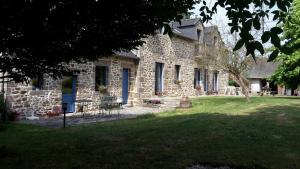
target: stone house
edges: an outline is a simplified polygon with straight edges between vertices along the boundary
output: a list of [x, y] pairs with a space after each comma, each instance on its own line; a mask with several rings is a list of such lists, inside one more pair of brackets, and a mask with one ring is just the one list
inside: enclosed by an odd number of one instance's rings
[[279, 63], [273, 62], [268, 62], [264, 59], [260, 59], [253, 65], [252, 65], [250, 69], [245, 72], [245, 75], [246, 77], [249, 81], [249, 86], [250, 90], [253, 95], [256, 95], [257, 93], [262, 91], [264, 87], [266, 87], [270, 88], [273, 92], [277, 94], [284, 95], [284, 90], [285, 90], [283, 86], [276, 85], [275, 83], [267, 79], [271, 77], [279, 65]]
[[202, 23], [198, 18], [192, 19], [182, 20], [181, 24], [175, 22], [169, 23], [173, 29], [173, 36], [164, 35], [158, 30], [156, 35], [150, 36], [144, 40], [146, 43], [137, 50], [128, 52], [117, 52], [113, 55], [108, 57], [103, 57], [95, 62], [89, 62], [84, 64], [72, 63], [68, 65], [71, 69], [79, 70], [79, 73], [63, 77], [65, 78], [55, 80], [46, 75], [44, 77], [33, 79], [31, 84], [23, 84], [9, 83], [6, 87], [6, 96], [11, 108], [19, 112], [24, 112], [31, 111], [42, 113], [52, 112], [60, 109], [62, 102], [68, 103], [68, 112], [74, 112], [78, 111], [78, 105], [84, 99], [87, 103], [86, 109], [90, 110], [94, 110], [98, 109], [100, 96], [99, 91], [99, 86], [105, 86], [109, 94], [123, 98], [123, 103], [134, 106], [142, 103], [143, 99], [148, 98], [170, 96], [195, 96], [201, 94], [224, 93], [224, 89], [228, 82], [228, 74], [218, 70], [205, 63], [205, 57], [213, 57], [214, 51], [218, 46], [221, 39], [216, 26], [204, 27]]

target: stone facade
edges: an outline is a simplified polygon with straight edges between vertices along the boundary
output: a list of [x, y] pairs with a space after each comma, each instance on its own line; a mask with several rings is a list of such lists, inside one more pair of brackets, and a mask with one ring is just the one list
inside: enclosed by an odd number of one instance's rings
[[[82, 64], [72, 62], [67, 66], [71, 69], [77, 70], [80, 72], [74, 75], [76, 79], [76, 100], [89, 100], [93, 102], [87, 102], [85, 110], [97, 110], [100, 100], [100, 94], [95, 88], [96, 66], [107, 66], [108, 74], [107, 88], [110, 95], [122, 97], [123, 83], [122, 85], [123, 75], [122, 76], [123, 69], [129, 69], [128, 100], [128, 105], [136, 105], [141, 103], [143, 99], [148, 98], [156, 97], [155, 88], [155, 83], [156, 63], [163, 63], [162, 78], [162, 96], [193, 96], [201, 94], [210, 94], [213, 89], [213, 80], [217, 81], [217, 85], [215, 93], [223, 94], [228, 82], [228, 74], [215, 69], [197, 57], [197, 45], [208, 39], [212, 40], [212, 36], [206, 36], [202, 34], [197, 41], [187, 38], [178, 36], [170, 37], [167, 35], [158, 34], [145, 39], [145, 44], [139, 48], [136, 58], [124, 57], [115, 55], [108, 57], [104, 57], [96, 62], [90, 62]], [[19, 112], [35, 112], [43, 114], [54, 111], [61, 108], [62, 98], [62, 79], [54, 79], [45, 75], [43, 78], [43, 84], [41, 90], [33, 90], [31, 84], [22, 84], [8, 83], [6, 90], [6, 96], [11, 108]], [[195, 69], [200, 70], [201, 88], [201, 92], [195, 89]], [[175, 65], [180, 66], [179, 77], [180, 83], [175, 83], [175, 79], [176, 72]], [[204, 71], [207, 70], [207, 84], [208, 88], [204, 92]], [[197, 24], [195, 27], [203, 32], [203, 24]], [[75, 101], [75, 111], [78, 111], [79, 102]], [[218, 71], [218, 76], [217, 80], [213, 76]]]
[[[223, 94], [225, 86], [227, 86], [228, 80], [228, 74], [214, 69], [208, 65], [204, 66], [205, 64], [195, 58], [195, 44], [193, 41], [186, 39], [177, 37], [171, 38], [167, 35], [163, 35], [159, 34], [159, 35], [152, 36], [147, 39], [145, 44], [140, 48], [141, 52], [140, 56], [141, 60], [139, 66], [139, 74], [138, 78], [140, 83], [139, 88], [141, 98], [146, 98], [155, 96], [155, 63], [161, 63], [164, 65], [163, 72], [163, 95], [168, 96], [194, 96], [199, 93], [194, 87], [194, 72], [195, 68], [201, 70], [201, 79], [204, 79], [204, 69], [208, 69], [208, 77], [207, 81], [208, 85], [208, 91], [212, 90], [213, 72], [218, 71], [218, 93]], [[180, 84], [174, 83], [175, 77], [175, 65], [180, 65]], [[202, 88], [202, 93], [205, 93], [203, 86]]]
[[[122, 68], [130, 68], [129, 83], [129, 97], [128, 101], [131, 105], [134, 100], [134, 96], [136, 96], [135, 86], [136, 68], [136, 63], [130, 59], [121, 58], [119, 57], [113, 56], [101, 59], [97, 62], [89, 62], [85, 64], [71, 63], [68, 66], [72, 69], [77, 70], [80, 72], [73, 75], [77, 78], [76, 84], [76, 100], [90, 100], [93, 102], [87, 102], [84, 110], [97, 110], [99, 105], [100, 99], [100, 93], [97, 91], [95, 91], [95, 67], [99, 65], [100, 66], [107, 66], [109, 71], [109, 80], [107, 88], [108, 88], [109, 95], [121, 96], [122, 88]], [[54, 79], [48, 76], [43, 76], [43, 85], [41, 89], [37, 90], [33, 90], [32, 84], [19, 84], [11, 83], [7, 84], [6, 93], [6, 97], [8, 101], [10, 108], [18, 112], [35, 112], [39, 114], [45, 114], [59, 110], [61, 110], [62, 100], [62, 79]], [[80, 103], [75, 102], [75, 111], [77, 111]]]

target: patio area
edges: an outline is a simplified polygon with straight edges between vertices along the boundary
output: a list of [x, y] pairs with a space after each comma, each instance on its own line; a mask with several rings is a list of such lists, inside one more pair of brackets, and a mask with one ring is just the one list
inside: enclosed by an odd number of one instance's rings
[[[136, 118], [137, 117], [143, 115], [156, 113], [168, 111], [171, 111], [175, 109], [175, 107], [168, 104], [160, 104], [162, 105], [152, 106], [146, 106], [124, 107], [119, 110], [112, 110], [110, 114], [109, 115], [107, 111], [106, 114], [102, 114], [98, 111], [88, 112], [83, 113], [85, 114], [79, 113], [67, 113], [66, 116], [66, 127], [81, 124], [109, 121], [124, 119]], [[27, 120], [23, 119], [17, 122], [21, 123], [24, 123], [37, 125], [42, 126], [53, 128], [62, 128], [63, 126], [63, 114], [60, 114], [62, 115], [52, 117], [44, 118], [44, 117], [34, 120]]]

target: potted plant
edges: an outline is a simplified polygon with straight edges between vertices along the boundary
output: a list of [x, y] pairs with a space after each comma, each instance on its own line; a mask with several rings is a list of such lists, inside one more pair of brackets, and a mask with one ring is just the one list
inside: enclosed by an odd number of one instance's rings
[[201, 91], [202, 88], [201, 85], [196, 85], [195, 88], [197, 91]]
[[182, 81], [177, 79], [175, 79], [174, 82], [175, 84], [180, 85]]
[[201, 93], [202, 86], [200, 85], [196, 85], [195, 88], [197, 90], [197, 94], [200, 95]]
[[107, 94], [108, 90], [107, 92], [107, 87], [103, 85], [100, 85], [98, 88], [100, 94], [104, 95]]
[[157, 92], [159, 91], [155, 92], [155, 95], [160, 96], [162, 96], [162, 92]]

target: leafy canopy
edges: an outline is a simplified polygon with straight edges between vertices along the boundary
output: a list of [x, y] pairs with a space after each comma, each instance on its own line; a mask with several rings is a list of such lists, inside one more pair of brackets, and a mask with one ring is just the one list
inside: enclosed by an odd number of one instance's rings
[[[64, 65], [71, 61], [82, 62], [95, 60], [102, 56], [109, 55], [115, 50], [130, 50], [142, 44], [145, 37], [152, 34], [164, 25], [168, 33], [172, 32], [168, 24], [171, 20], [179, 20], [191, 10], [195, 4], [202, 2], [201, 15], [204, 21], [210, 20], [213, 14], [217, 12], [217, 5], [226, 9], [228, 18], [232, 21], [230, 24], [232, 32], [240, 32], [241, 40], [237, 43], [236, 50], [244, 45], [247, 47], [247, 54], [254, 55], [254, 51], [258, 50], [263, 53], [263, 49], [260, 41], [254, 40], [250, 32], [251, 28], [261, 29], [259, 20], [263, 17], [266, 17], [271, 11], [267, 9], [277, 5], [279, 9], [271, 10], [275, 14], [273, 19], [279, 22], [283, 21], [290, 5], [291, 0], [244, 0], [240, 1], [232, 0], [218, 0], [212, 9], [207, 8], [206, 0], [134, 0], [51, 0], [0, 0], [0, 71], [5, 73], [6, 80], [25, 81], [29, 78], [40, 76], [45, 73], [57, 77], [69, 71]], [[263, 43], [268, 39], [281, 50], [278, 35], [282, 30], [276, 27], [263, 35]], [[255, 6], [254, 12], [250, 6]], [[266, 5], [268, 8], [261, 8]]]
[[84, 62], [90, 60], [95, 60], [101, 56], [112, 54], [112, 50], [130, 50], [137, 46], [142, 45], [142, 39], [151, 34], [165, 23], [170, 21], [179, 16], [178, 13], [185, 13], [193, 7], [194, 0], [166, 0], [162, 1], [154, 0], [131, 0], [129, 1], [121, 0], [19, 0], [0, 0], [0, 51], [2, 55], [0, 58], [0, 71], [5, 72], [11, 78], [17, 81], [24, 81], [28, 77], [34, 77], [43, 73], [47, 73], [54, 76], [60, 75], [68, 71], [64, 65], [70, 61]]
[[203, 18], [204, 21], [211, 19], [213, 14], [217, 13], [217, 7], [219, 6], [226, 9], [227, 13], [226, 14], [230, 22], [230, 23], [227, 25], [231, 27], [231, 33], [239, 33], [240, 39], [236, 44], [234, 51], [238, 50], [245, 45], [247, 51], [247, 55], [251, 54], [255, 60], [255, 51], [258, 50], [262, 56], [265, 52], [262, 44], [269, 41], [277, 48], [270, 54], [270, 60], [274, 59], [278, 54], [280, 50], [286, 52], [290, 49], [281, 46], [280, 39], [278, 35], [282, 33], [282, 29], [279, 27], [274, 27], [267, 31], [262, 30], [263, 32], [259, 41], [254, 37], [252, 29], [259, 30], [263, 29], [263, 20], [272, 16], [273, 16], [273, 20], [279, 23], [285, 22], [285, 17], [287, 14], [293, 0], [243, 0], [239, 1], [233, 0], [219, 0], [215, 3], [211, 9], [207, 6], [206, 0], [204, 0], [203, 5], [200, 9], [201, 13], [200, 14]]
[[298, 1], [294, 1], [293, 4], [292, 12], [291, 13], [287, 18], [288, 21], [283, 25], [284, 34], [283, 36], [286, 40], [285, 46], [291, 49], [293, 49], [288, 52], [292, 54], [288, 55], [287, 55], [283, 53], [276, 59], [282, 63], [279, 67], [275, 73], [271, 78], [273, 80], [280, 84], [286, 85], [286, 86], [294, 89], [298, 87], [300, 84], [300, 48], [299, 50], [300, 42], [300, 2]]

